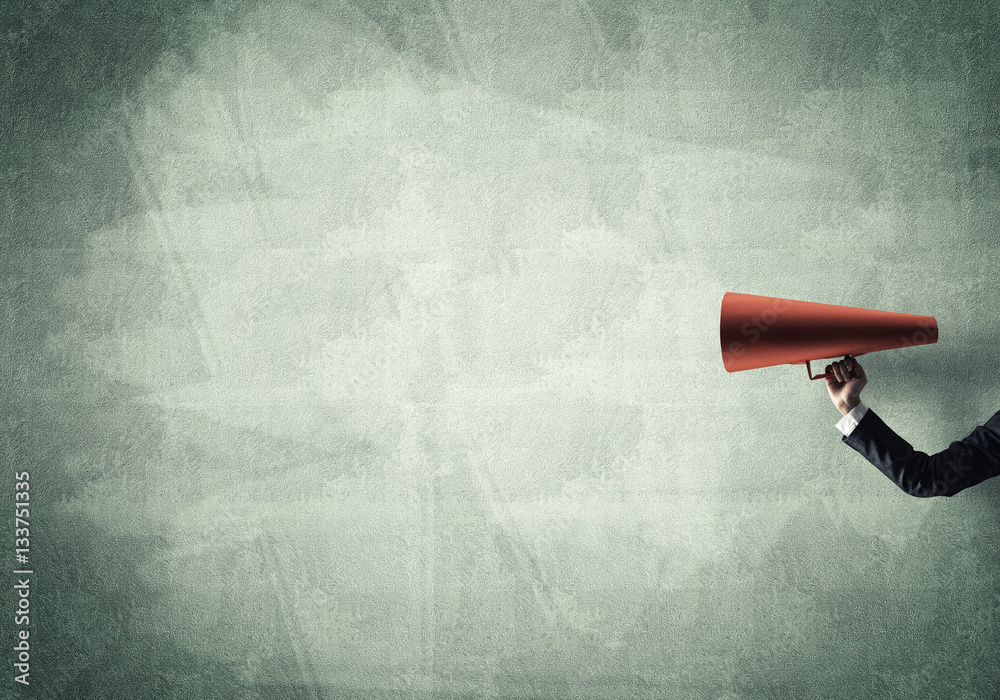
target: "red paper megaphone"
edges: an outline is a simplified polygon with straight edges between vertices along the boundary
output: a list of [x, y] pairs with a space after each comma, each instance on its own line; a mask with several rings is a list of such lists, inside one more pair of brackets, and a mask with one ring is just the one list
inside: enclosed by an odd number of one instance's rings
[[847, 355], [861, 355], [869, 352], [938, 342], [938, 325], [934, 317], [889, 312], [736, 293], [724, 294], [721, 310], [720, 336], [724, 366], [730, 372], [786, 364], [806, 364], [810, 379], [824, 378], [832, 375], [811, 375], [810, 361]]

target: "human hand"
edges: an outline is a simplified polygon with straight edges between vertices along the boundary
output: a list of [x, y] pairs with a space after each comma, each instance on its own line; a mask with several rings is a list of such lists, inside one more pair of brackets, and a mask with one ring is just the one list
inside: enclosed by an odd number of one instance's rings
[[867, 383], [867, 377], [865, 371], [856, 358], [848, 354], [843, 360], [827, 365], [825, 372], [834, 375], [826, 378], [827, 387], [831, 400], [843, 416], [849, 413], [860, 401], [860, 393]]

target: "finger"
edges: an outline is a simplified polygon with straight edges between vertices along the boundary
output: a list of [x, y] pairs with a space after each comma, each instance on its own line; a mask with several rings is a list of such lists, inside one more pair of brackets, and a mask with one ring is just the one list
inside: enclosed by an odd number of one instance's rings
[[836, 378], [840, 383], [844, 381], [841, 362], [837, 362], [833, 363], [833, 371]]
[[852, 358], [854, 365], [854, 369], [856, 377], [867, 379], [866, 374], [861, 364], [857, 360], [856, 358]]

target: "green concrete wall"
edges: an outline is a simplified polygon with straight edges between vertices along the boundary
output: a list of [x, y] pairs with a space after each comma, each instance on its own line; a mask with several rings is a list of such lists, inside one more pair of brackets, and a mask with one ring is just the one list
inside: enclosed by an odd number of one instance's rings
[[0, 653], [5, 698], [993, 698], [1000, 677], [1000, 490], [989, 482], [950, 499], [911, 499], [841, 442], [825, 387], [794, 366], [726, 374], [717, 341], [721, 295], [733, 291], [937, 316], [939, 344], [868, 355], [866, 402], [919, 448], [937, 452], [997, 411], [1000, 148], [1000, 9], [995, 2], [541, 1], [402, 0], [223, 2], [47, 1], [3, 4], [0, 118], [2, 429], [5, 650], [14, 647], [14, 472], [31, 471], [31, 686], [14, 683], [14, 650]]

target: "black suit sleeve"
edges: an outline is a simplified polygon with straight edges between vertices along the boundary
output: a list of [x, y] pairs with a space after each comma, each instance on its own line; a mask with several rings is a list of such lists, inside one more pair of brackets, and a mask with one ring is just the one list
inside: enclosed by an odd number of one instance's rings
[[849, 436], [844, 436], [843, 441], [856, 450], [905, 492], [916, 497], [951, 496], [968, 487], [1000, 474], [1000, 412], [996, 413], [986, 424], [977, 428], [963, 440], [954, 442], [944, 451], [931, 455], [916, 450], [890, 428], [870, 408]]

